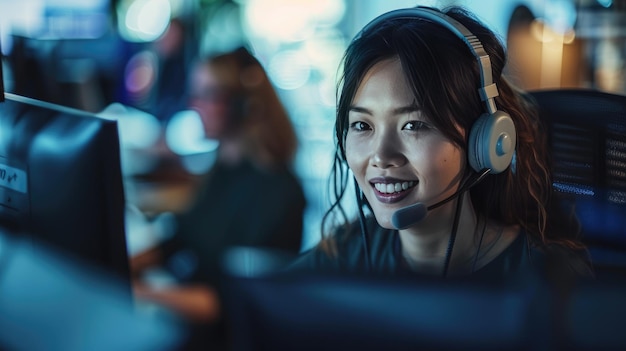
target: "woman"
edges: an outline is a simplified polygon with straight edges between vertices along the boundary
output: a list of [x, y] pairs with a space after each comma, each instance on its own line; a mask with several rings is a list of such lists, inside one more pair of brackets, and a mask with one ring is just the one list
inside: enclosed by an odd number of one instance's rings
[[[332, 180], [337, 187], [336, 200], [324, 218], [325, 226], [339, 213], [345, 221], [315, 248], [298, 259], [290, 269], [326, 269], [339, 272], [410, 273], [445, 276], [511, 277], [553, 264], [572, 274], [592, 274], [584, 255], [584, 247], [578, 238], [576, 220], [563, 215], [552, 188], [548, 149], [544, 131], [530, 102], [501, 76], [506, 59], [504, 47], [493, 33], [462, 8], [452, 7], [444, 11], [420, 7], [389, 12], [379, 17], [366, 26], [351, 43], [345, 52], [335, 128], [337, 146]], [[365, 206], [373, 216], [360, 212], [359, 221], [349, 222], [341, 206], [348, 184], [348, 169], [354, 176], [360, 211]]]
[[[221, 326], [221, 277], [223, 256], [228, 249], [241, 246], [273, 249], [290, 256], [299, 253], [302, 239], [303, 214], [306, 204], [303, 189], [291, 167], [297, 146], [297, 139], [289, 117], [263, 68], [256, 58], [243, 47], [234, 51], [206, 58], [194, 65], [190, 79], [189, 103], [201, 116], [206, 137], [220, 141], [216, 163], [199, 186], [193, 203], [185, 212], [177, 216], [177, 227], [172, 238], [156, 248], [133, 258], [133, 267], [136, 274], [156, 263], [167, 267], [176, 279], [177, 285], [155, 288], [138, 283], [134, 292], [139, 299], [161, 303], [200, 327], [192, 341], [199, 349], [206, 346], [202, 339], [212, 341], [206, 325]], [[221, 329], [213, 329], [219, 342], [225, 341]]]

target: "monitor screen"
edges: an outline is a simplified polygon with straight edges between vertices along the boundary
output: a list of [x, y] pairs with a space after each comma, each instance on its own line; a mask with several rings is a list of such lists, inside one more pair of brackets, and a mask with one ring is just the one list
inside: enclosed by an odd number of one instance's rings
[[124, 222], [125, 200], [120, 161], [120, 148], [116, 121], [104, 119], [88, 113], [12, 94], [5, 92], [5, 101], [0, 103], [0, 226], [8, 231], [29, 239], [35, 244], [51, 246], [62, 251], [68, 255], [118, 275], [130, 283], [129, 267]]

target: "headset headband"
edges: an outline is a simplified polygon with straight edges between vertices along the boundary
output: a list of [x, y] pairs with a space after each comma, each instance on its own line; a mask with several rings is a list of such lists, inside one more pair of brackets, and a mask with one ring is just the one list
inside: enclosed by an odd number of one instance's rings
[[493, 98], [499, 94], [496, 84], [493, 81], [491, 63], [489, 56], [484, 49], [482, 44], [476, 36], [463, 25], [450, 16], [435, 10], [423, 7], [410, 8], [393, 10], [377, 17], [365, 26], [359, 33], [364, 33], [374, 26], [391, 19], [412, 19], [419, 18], [426, 19], [443, 26], [462, 40], [468, 47], [478, 63], [481, 77], [481, 86], [478, 90], [481, 100], [485, 101], [488, 113], [495, 113], [497, 109]]

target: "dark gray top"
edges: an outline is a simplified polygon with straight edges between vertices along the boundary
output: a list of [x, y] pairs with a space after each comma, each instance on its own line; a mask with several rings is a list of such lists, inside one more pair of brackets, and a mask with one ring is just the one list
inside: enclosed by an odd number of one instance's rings
[[[368, 273], [366, 258], [360, 226], [354, 225], [345, 233], [340, 233], [332, 238], [323, 240], [334, 240], [333, 245], [336, 249], [333, 253], [322, 247], [329, 247], [328, 243], [315, 247], [299, 256], [296, 260], [289, 265], [288, 270], [293, 271], [316, 271], [338, 273], [360, 274], [365, 273], [389, 275], [401, 275], [414, 274], [408, 266], [401, 253], [401, 244], [398, 231], [381, 228], [372, 217], [367, 219], [368, 231], [369, 259], [372, 265]], [[526, 276], [533, 273], [546, 274], [552, 274], [556, 272], [561, 276], [592, 276], [591, 267], [583, 255], [558, 245], [540, 247], [532, 244], [523, 230], [510, 246], [489, 263], [475, 271], [472, 276], [489, 279], [508, 279]]]

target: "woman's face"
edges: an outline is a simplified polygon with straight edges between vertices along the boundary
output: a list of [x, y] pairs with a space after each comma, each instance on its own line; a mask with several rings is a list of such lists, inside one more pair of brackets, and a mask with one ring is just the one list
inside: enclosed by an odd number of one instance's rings
[[207, 138], [216, 139], [220, 139], [228, 129], [228, 116], [229, 110], [228, 98], [223, 85], [218, 76], [210, 66], [206, 65], [199, 65], [195, 69], [190, 81], [190, 107], [194, 108], [200, 114], [203, 124], [205, 133]]
[[345, 143], [345, 150], [347, 162], [381, 226], [392, 229], [391, 219], [394, 212], [399, 209], [420, 202], [430, 205], [452, 194], [456, 189], [462, 174], [465, 157], [463, 151], [438, 131], [415, 103], [411, 90], [406, 82], [399, 59], [388, 59], [375, 64], [366, 74], [356, 93], [348, 114], [349, 125]]

